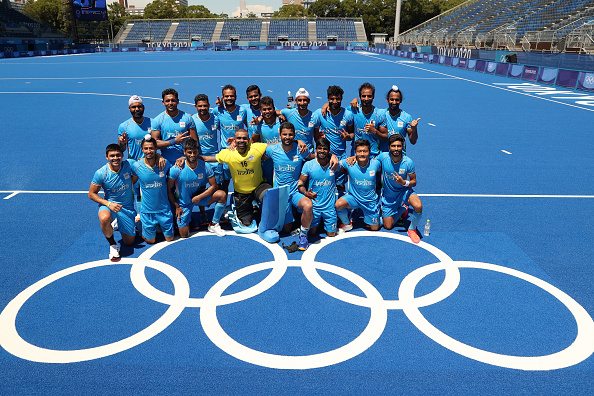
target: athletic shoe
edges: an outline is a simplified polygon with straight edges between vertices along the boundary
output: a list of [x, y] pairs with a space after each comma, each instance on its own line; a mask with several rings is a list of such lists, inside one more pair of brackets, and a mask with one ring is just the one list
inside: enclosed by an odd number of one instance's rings
[[120, 261], [121, 257], [120, 256], [120, 249], [119, 245], [115, 244], [117, 245], [110, 245], [109, 258], [112, 262], [116, 262]]
[[307, 234], [305, 233], [301, 233], [299, 237], [298, 249], [301, 251], [303, 251], [307, 250], [308, 246], [308, 241]]
[[118, 231], [118, 222], [116, 217], [112, 222], [111, 225], [113, 229], [113, 231]]
[[208, 231], [214, 233], [218, 236], [222, 237], [226, 236], [226, 232], [223, 230], [221, 228], [219, 223], [215, 224], [210, 223], [208, 227]]
[[350, 224], [344, 224], [340, 225], [338, 232], [338, 234], [342, 234], [349, 231], [353, 229], [352, 222], [348, 223]]
[[420, 238], [416, 230], [409, 230], [411, 229], [407, 230], [407, 234], [411, 239], [413, 243], [417, 244], [420, 242]]
[[290, 232], [291, 237], [292, 236], [295, 236], [301, 234], [301, 227], [298, 227], [298, 228]]
[[200, 213], [200, 223], [203, 225], [205, 225], [209, 223], [208, 217], [206, 213]]

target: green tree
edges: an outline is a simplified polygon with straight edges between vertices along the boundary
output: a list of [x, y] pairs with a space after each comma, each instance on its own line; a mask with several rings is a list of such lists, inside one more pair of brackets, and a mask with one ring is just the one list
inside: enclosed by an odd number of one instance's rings
[[37, 0], [28, 2], [24, 5], [23, 12], [24, 14], [39, 22], [39, 23], [52, 25], [56, 30], [62, 33], [67, 33], [69, 25], [67, 22], [61, 0]]
[[113, 2], [107, 6], [108, 18], [113, 27], [114, 36], [120, 30], [128, 16], [125, 6], [117, 2]]
[[338, 17], [339, 15], [341, 4], [340, 0], [317, 0], [309, 6], [309, 11], [310, 15], [320, 17]]
[[250, 11], [249, 10], [247, 17], [247, 18], [252, 19], [256, 19], [257, 17], [257, 16], [254, 12]]
[[167, 19], [184, 18], [186, 14], [186, 8], [182, 5], [176, 3], [175, 0], [154, 0], [145, 7], [144, 14], [144, 19]]
[[279, 10], [274, 12], [273, 17], [278, 18], [288, 18], [303, 17], [308, 15], [307, 11], [302, 5], [289, 4], [282, 6]]
[[192, 5], [186, 8], [186, 13], [185, 17], [188, 18], [212, 18], [218, 16], [214, 14], [209, 10], [209, 9], [202, 5]]

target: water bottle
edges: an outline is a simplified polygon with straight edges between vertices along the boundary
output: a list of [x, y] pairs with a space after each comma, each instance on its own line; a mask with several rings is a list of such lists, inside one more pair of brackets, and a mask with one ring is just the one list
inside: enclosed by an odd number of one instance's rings
[[290, 107], [291, 105], [291, 108], [294, 104], [294, 98], [291, 92], [292, 91], [288, 91], [288, 95], [287, 100]]
[[424, 228], [424, 236], [429, 236], [430, 234], [430, 222], [428, 219], [427, 221]]

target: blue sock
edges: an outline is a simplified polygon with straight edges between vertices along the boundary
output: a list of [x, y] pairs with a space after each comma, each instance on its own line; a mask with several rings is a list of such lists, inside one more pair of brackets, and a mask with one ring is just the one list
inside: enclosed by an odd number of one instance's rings
[[411, 217], [411, 222], [409, 228], [409, 230], [415, 230], [422, 216], [422, 213], [418, 213], [415, 211], [413, 211], [413, 213]]
[[216, 224], [218, 223], [226, 208], [226, 205], [222, 203], [216, 203], [214, 208], [214, 212], [212, 222], [212, 224]]
[[399, 206], [397, 213], [393, 216], [396, 221], [399, 221], [402, 215], [406, 210], [406, 207], [402, 206], [400, 208]]
[[338, 218], [340, 219], [342, 223], [346, 225], [350, 224], [350, 219], [349, 221], [348, 213], [347, 209], [341, 209], [343, 210], [338, 210], [337, 213]]

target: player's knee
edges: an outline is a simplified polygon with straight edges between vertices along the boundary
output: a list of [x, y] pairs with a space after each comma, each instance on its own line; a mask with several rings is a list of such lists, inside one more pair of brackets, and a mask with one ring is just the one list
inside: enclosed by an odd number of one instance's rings
[[378, 231], [380, 229], [380, 225], [378, 224], [374, 225], [370, 225], [370, 230], [373, 231]]
[[336, 232], [327, 232], [327, 236], [331, 237], [335, 237], [336, 236]]
[[122, 238], [124, 243], [126, 246], [130, 246], [134, 245], [135, 241], [135, 236], [128, 235], [122, 234]]
[[100, 223], [103, 225], [105, 225], [110, 224], [113, 220], [113, 218], [110, 211], [105, 210], [101, 210], [98, 215]]
[[384, 218], [383, 221], [383, 225], [384, 229], [389, 230], [391, 230], [394, 226], [394, 222], [392, 218]]
[[227, 197], [227, 193], [223, 190], [217, 190], [213, 195], [213, 196], [218, 203], [226, 203]]

